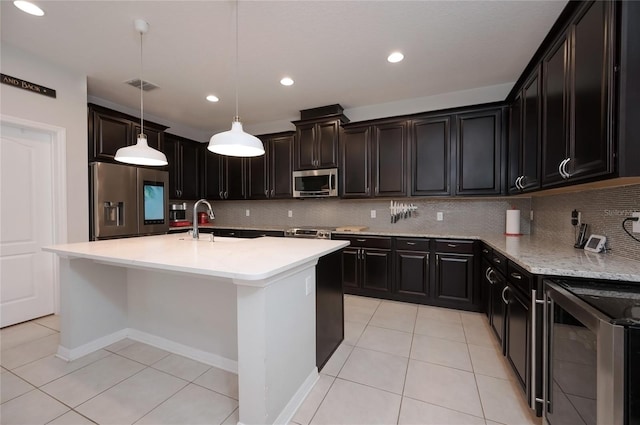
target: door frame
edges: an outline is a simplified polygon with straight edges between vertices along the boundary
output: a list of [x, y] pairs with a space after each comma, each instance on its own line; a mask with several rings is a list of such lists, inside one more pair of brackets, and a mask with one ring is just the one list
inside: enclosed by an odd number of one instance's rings
[[[53, 244], [63, 244], [67, 242], [67, 187], [66, 164], [66, 129], [62, 127], [11, 116], [0, 114], [0, 129], [4, 127], [11, 127], [33, 131], [46, 134], [50, 136], [52, 152], [52, 172], [51, 179], [52, 199], [53, 203], [52, 207], [53, 239]], [[56, 255], [53, 265], [54, 299], [54, 311], [57, 315], [60, 311], [59, 259]]]

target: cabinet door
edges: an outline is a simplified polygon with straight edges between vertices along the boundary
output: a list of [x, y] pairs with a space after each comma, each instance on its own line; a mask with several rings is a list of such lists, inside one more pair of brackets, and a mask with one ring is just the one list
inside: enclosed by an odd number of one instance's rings
[[404, 122], [374, 126], [374, 135], [372, 151], [373, 191], [374, 196], [406, 196], [406, 165], [407, 161], [406, 152], [407, 147], [406, 132], [406, 125]]
[[97, 111], [93, 111], [93, 130], [92, 151], [91, 160], [108, 160], [113, 161], [116, 153], [119, 148], [124, 147], [131, 144], [133, 139], [131, 120], [113, 116]]
[[504, 278], [497, 271], [493, 276], [493, 283], [491, 286], [490, 298], [491, 296], [491, 320], [490, 324], [501, 346], [505, 335], [505, 319], [506, 307], [502, 297], [506, 284]]
[[265, 154], [260, 156], [247, 158], [247, 193], [248, 199], [265, 199], [270, 196], [269, 189], [268, 166], [270, 154], [270, 140], [268, 139], [262, 140], [265, 150]]
[[512, 365], [520, 384], [525, 391], [528, 383], [530, 352], [529, 343], [531, 339], [530, 334], [529, 303], [509, 285], [506, 296], [508, 301], [506, 309], [506, 336], [505, 355]]
[[535, 72], [525, 84], [523, 89], [522, 118], [522, 135], [521, 158], [521, 174], [523, 177], [520, 182], [524, 190], [532, 190], [540, 187], [540, 133], [541, 124], [540, 120], [541, 100], [541, 89], [539, 73]]
[[435, 280], [434, 297], [439, 301], [449, 304], [472, 305], [473, 301], [474, 265], [474, 256], [465, 254], [436, 253], [435, 270]]
[[223, 161], [224, 161], [223, 157], [217, 154], [207, 151], [205, 155], [204, 159], [203, 197], [209, 200], [219, 200], [224, 199], [224, 189], [222, 185]]
[[392, 264], [391, 250], [382, 250], [362, 248], [363, 263], [362, 268], [362, 289], [369, 289], [381, 292], [391, 292]]
[[179, 144], [178, 140], [169, 135], [167, 135], [164, 142], [163, 152], [164, 152], [168, 162], [169, 182], [169, 198], [174, 199], [180, 199], [180, 191], [182, 186], [180, 168], [179, 164], [180, 160]]
[[543, 113], [542, 126], [542, 165], [541, 182], [543, 187], [563, 180], [559, 170], [559, 165], [568, 155], [567, 149], [568, 131], [567, 125], [568, 119], [567, 112], [568, 94], [567, 90], [568, 62], [568, 41], [565, 33], [543, 59], [543, 87], [542, 98], [543, 102], [542, 109]]
[[245, 172], [244, 168], [245, 164], [245, 159], [240, 157], [225, 157], [224, 162], [225, 167], [223, 175], [225, 178], [223, 182], [224, 192], [224, 199], [229, 199], [233, 200], [244, 199], [246, 198], [245, 182]]
[[340, 121], [337, 120], [317, 124], [316, 155], [316, 166], [320, 168], [329, 168], [338, 166], [338, 146], [340, 130]]
[[416, 251], [396, 251], [395, 259], [396, 263], [396, 274], [395, 291], [400, 294], [408, 295], [415, 298], [429, 298], [429, 275], [430, 271], [429, 264], [429, 253]]
[[291, 136], [275, 137], [270, 140], [269, 157], [270, 176], [269, 183], [269, 197], [274, 198], [292, 198], [292, 178], [293, 148], [294, 138], [292, 134]]
[[316, 156], [315, 152], [316, 148], [315, 142], [316, 138], [316, 128], [315, 123], [297, 124], [296, 132], [295, 145], [296, 149], [295, 150], [296, 162], [295, 166], [297, 170], [310, 169], [316, 168], [315, 164]]
[[369, 168], [370, 154], [369, 150], [370, 142], [370, 127], [364, 127], [345, 129], [343, 135], [342, 142], [342, 165], [341, 169], [342, 175], [341, 181], [343, 197], [366, 197], [370, 196], [370, 181]]
[[509, 140], [508, 145], [509, 147], [508, 186], [509, 193], [516, 193], [521, 190], [516, 186], [516, 182], [521, 176], [522, 166], [521, 162], [522, 138], [522, 98], [519, 94], [514, 100], [509, 107]]
[[201, 194], [200, 186], [201, 162], [200, 164], [202, 149], [201, 144], [199, 143], [187, 140], [183, 140], [179, 143], [180, 153], [181, 182], [181, 199], [196, 200], [200, 198]]
[[585, 5], [577, 17], [571, 28], [572, 39], [570, 92], [571, 94], [570, 151], [568, 156], [572, 159], [566, 166], [572, 178], [591, 177], [612, 172], [612, 148], [613, 138], [611, 130], [612, 122], [610, 117], [611, 105], [609, 87], [613, 86], [611, 75], [612, 61], [609, 47], [611, 36], [610, 2], [595, 1]]
[[360, 248], [353, 248], [347, 247], [342, 250], [343, 264], [343, 284], [345, 288], [359, 288], [359, 279], [360, 271], [359, 273], [360, 262], [359, 258]]
[[457, 147], [457, 195], [472, 195], [476, 194], [493, 195], [499, 195], [501, 191], [501, 184], [502, 126], [501, 117], [502, 113], [499, 109], [457, 115], [457, 130], [458, 134]]
[[412, 121], [410, 125], [410, 135], [412, 150], [412, 161], [411, 165], [412, 185], [411, 196], [428, 195], [450, 195], [450, 189], [450, 125], [451, 117], [442, 117], [421, 119]]

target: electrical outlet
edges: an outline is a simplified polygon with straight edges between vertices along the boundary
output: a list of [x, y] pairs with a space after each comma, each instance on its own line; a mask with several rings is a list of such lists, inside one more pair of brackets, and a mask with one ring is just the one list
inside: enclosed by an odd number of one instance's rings
[[443, 221], [443, 212], [437, 212], [437, 221]]
[[370, 213], [370, 217], [374, 219], [376, 218], [376, 210], [371, 210]]
[[638, 221], [636, 221], [632, 222], [632, 232], [635, 233], [640, 233], [640, 212], [633, 212], [632, 215], [632, 217], [634, 217], [638, 218]]
[[250, 210], [248, 209], [246, 209], [245, 214], [246, 217], [249, 217], [250, 215]]
[[293, 217], [293, 213], [292, 210], [288, 210], [288, 216], [289, 218]]

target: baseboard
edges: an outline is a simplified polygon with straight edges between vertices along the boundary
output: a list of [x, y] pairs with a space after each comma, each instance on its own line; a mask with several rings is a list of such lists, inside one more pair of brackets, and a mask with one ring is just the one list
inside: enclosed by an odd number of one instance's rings
[[290, 423], [294, 415], [316, 383], [319, 378], [318, 370], [315, 366], [312, 371], [283, 409], [273, 423], [276, 424], [286, 424]]
[[140, 342], [186, 357], [236, 374], [238, 373], [238, 362], [212, 353], [190, 347], [161, 337], [134, 329], [128, 329], [128, 338]]
[[72, 361], [108, 346], [121, 340], [127, 337], [130, 329], [125, 328], [80, 346], [73, 349], [69, 349], [60, 345], [59, 346], [56, 356], [66, 361]]

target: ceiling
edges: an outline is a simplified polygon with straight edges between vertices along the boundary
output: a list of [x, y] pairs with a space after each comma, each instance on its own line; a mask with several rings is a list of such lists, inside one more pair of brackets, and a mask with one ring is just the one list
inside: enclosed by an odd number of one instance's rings
[[[239, 112], [245, 126], [299, 119], [299, 110], [338, 103], [348, 111], [393, 102], [397, 104], [447, 93], [515, 83], [565, 5], [567, 1], [239, 1]], [[89, 97], [122, 106], [122, 110], [139, 111], [140, 92], [123, 82], [140, 77], [140, 36], [134, 28], [133, 20], [141, 17], [151, 25], [144, 38], [144, 79], [161, 87], [145, 94], [145, 118], [154, 117], [204, 135], [228, 129], [235, 112], [235, 2], [224, 1], [36, 1], [45, 11], [45, 17], [34, 17], [17, 10], [10, 1], [1, 0], [1, 41], [87, 77]], [[403, 51], [405, 60], [396, 64], [387, 63], [386, 56], [394, 50]], [[278, 82], [284, 75], [295, 79], [294, 86], [284, 87]], [[212, 104], [204, 99], [207, 94], [215, 94], [221, 101]]]

